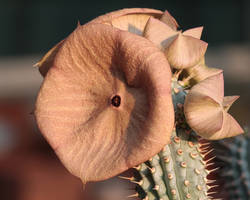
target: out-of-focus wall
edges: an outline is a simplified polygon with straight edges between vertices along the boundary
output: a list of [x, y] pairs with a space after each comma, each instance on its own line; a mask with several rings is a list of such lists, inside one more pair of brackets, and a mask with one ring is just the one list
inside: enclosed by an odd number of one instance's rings
[[148, 7], [163, 10], [168, 9], [177, 20], [183, 29], [203, 25], [205, 26], [203, 38], [209, 42], [210, 46], [219, 45], [231, 42], [250, 42], [250, 27], [249, 29], [250, 8], [248, 0], [208, 0], [210, 1], [202, 0], [185, 1], [179, 0], [159, 0], [155, 1], [147, 0], [136, 0], [132, 1], [128, 0], [119, 1], [111, 0], [94, 0], [88, 1], [76, 0], [72, 1], [62, 0], [7, 0], [0, 0], [0, 23], [1, 27], [0, 36], [0, 55], [26, 54], [43, 53], [47, 51], [50, 47], [58, 42], [75, 29], [78, 20], [83, 24], [97, 16], [118, 9], [132, 7]]

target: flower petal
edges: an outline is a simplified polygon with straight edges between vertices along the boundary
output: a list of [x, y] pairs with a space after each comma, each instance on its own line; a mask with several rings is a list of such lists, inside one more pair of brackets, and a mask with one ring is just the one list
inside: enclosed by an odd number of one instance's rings
[[171, 96], [171, 71], [163, 53], [149, 41], [142, 37], [126, 32], [121, 31], [108, 25], [100, 24], [89, 24], [77, 28], [64, 42], [45, 78], [37, 99], [35, 114], [39, 128], [68, 170], [75, 175], [81, 178], [83, 182], [102, 180], [109, 178], [147, 160], [162, 149], [162, 147], [170, 141], [170, 137], [174, 122], [174, 114]]
[[227, 112], [232, 105], [240, 96], [226, 96], [225, 98], [224, 96], [223, 102], [223, 106], [225, 111]]
[[45, 77], [47, 73], [51, 66], [53, 66], [54, 59], [58, 51], [62, 45], [64, 40], [63, 40], [60, 42], [47, 52], [38, 63], [37, 62], [34, 66], [39, 68], [39, 71], [43, 77]]
[[188, 84], [190, 85], [194, 85], [203, 80], [212, 76], [214, 76], [223, 72], [224, 71], [220, 69], [207, 67], [204, 63], [205, 62], [201, 62], [194, 66], [195, 67], [186, 68], [185, 71], [187, 75], [187, 77], [191, 77], [191, 79], [188, 79]]
[[184, 107], [184, 112], [187, 122], [192, 129], [196, 131], [198, 135], [202, 136], [204, 138], [208, 138], [212, 137], [212, 135], [221, 130], [223, 123], [223, 109], [221, 105], [223, 100], [224, 94], [224, 88], [223, 75], [221, 72], [220, 74], [210, 77], [204, 80], [193, 86], [187, 95], [185, 100]]
[[200, 39], [202, 34], [203, 28], [204, 27], [198, 27], [190, 29], [189, 29], [183, 32], [183, 35], [190, 36], [195, 38]]
[[223, 73], [219, 73], [214, 76], [212, 76], [200, 82], [194, 86], [192, 87], [191, 91], [202, 94], [203, 95], [211, 98], [219, 104], [221, 105], [223, 101], [224, 95], [224, 84]]
[[128, 9], [124, 9], [112, 12], [99, 17], [91, 21], [90, 23], [102, 23], [109, 24], [113, 26], [122, 30], [126, 30], [133, 33], [140, 35], [141, 35], [148, 20], [151, 16], [158, 18], [160, 18], [162, 14], [162, 11], [153, 9], [141, 8], [132, 8]]
[[187, 122], [192, 129], [196, 131], [198, 135], [202, 136], [204, 138], [210, 138], [213, 134], [217, 132], [222, 129], [221, 128], [223, 123], [223, 114], [221, 106], [211, 98], [209, 96], [205, 96], [195, 90], [191, 89], [189, 93], [187, 94], [184, 106], [184, 112]]
[[170, 13], [166, 10], [161, 17], [161, 18], [160, 20], [166, 24], [174, 30], [176, 31], [179, 26], [177, 22], [174, 18], [175, 17], [172, 17]]
[[178, 32], [172, 29], [167, 25], [157, 19], [150, 17], [148, 21], [144, 30], [143, 36], [151, 41], [158, 47], [163, 50], [170, 45], [170, 43], [176, 38], [174, 37], [178, 35]]
[[221, 73], [214, 76], [208, 78], [204, 80], [193, 86], [187, 95], [185, 100], [184, 107], [184, 112], [187, 122], [192, 129], [196, 131], [198, 135], [202, 136], [203, 138], [212, 140], [221, 139], [234, 136], [243, 133], [243, 130], [233, 117], [226, 112], [232, 104], [238, 97], [238, 96], [227, 97], [223, 98], [224, 92], [223, 74]]
[[223, 124], [221, 130], [211, 136], [212, 137], [206, 138], [212, 140], [217, 140], [222, 139], [239, 135], [243, 133], [244, 133], [244, 131], [238, 123], [231, 115], [224, 111], [223, 114]]
[[[151, 16], [158, 18], [160, 18], [163, 12], [159, 10], [143, 8], [132, 8], [128, 9], [124, 9], [116, 11], [100, 16], [89, 22], [89, 24], [92, 23], [99, 23], [108, 24], [118, 28], [122, 30], [126, 30], [133, 33], [140, 35], [141, 35], [148, 20]], [[53, 61], [55, 56], [60, 48], [63, 41], [61, 41], [56, 45], [49, 51], [47, 53], [35, 66], [39, 67], [39, 70], [43, 77], [46, 75], [49, 69], [53, 64], [52, 61]], [[79, 22], [78, 21], [78, 26], [81, 26]]]
[[193, 37], [180, 34], [179, 34], [166, 50], [165, 53], [170, 64], [172, 66], [175, 68], [180, 69], [191, 67], [198, 63], [199, 61], [204, 55], [206, 51], [207, 47], [207, 43]]

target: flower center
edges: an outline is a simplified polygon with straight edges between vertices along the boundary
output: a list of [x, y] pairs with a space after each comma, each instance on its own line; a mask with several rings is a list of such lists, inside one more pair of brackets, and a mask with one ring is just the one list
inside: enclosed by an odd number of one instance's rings
[[121, 97], [118, 95], [117, 95], [113, 96], [113, 98], [111, 100], [111, 104], [116, 107], [119, 107], [121, 102]]

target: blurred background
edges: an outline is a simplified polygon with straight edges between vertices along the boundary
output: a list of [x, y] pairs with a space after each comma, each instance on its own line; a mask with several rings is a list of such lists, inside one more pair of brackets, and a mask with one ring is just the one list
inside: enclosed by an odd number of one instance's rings
[[43, 0], [0, 0], [0, 200], [79, 200], [84, 198], [82, 186], [79, 180], [68, 173], [58, 160], [36, 127], [32, 113], [35, 101], [42, 79], [36, 68], [32, 67], [51, 47], [64, 38], [75, 29], [78, 21], [83, 24], [100, 15], [117, 9], [133, 7], [145, 7], [163, 10], [167, 9], [176, 19], [183, 30], [198, 26], [204, 26], [203, 40], [207, 41], [209, 44], [206, 56], [206, 61], [209, 66], [224, 69], [225, 85], [225, 95], [240, 95], [241, 97], [235, 104], [230, 111], [243, 127], [250, 125], [249, 111], [250, 107], [250, 0], [206, 0], [183, 1], [179, 0], [139, 0], [129, 1], [105, 0], [101, 1], [93, 0], [89, 1]]

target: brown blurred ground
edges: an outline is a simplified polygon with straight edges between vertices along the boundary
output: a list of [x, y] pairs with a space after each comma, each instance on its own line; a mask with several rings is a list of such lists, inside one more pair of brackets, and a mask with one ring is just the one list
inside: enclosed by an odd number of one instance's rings
[[[0, 58], [0, 200], [53, 200], [57, 199], [64, 200], [88, 200], [84, 197], [82, 185], [78, 179], [74, 177], [63, 167], [39, 132], [35, 124], [33, 115], [31, 114], [34, 107], [35, 98], [40, 86], [42, 79], [37, 70], [31, 67], [39, 60], [39, 56], [28, 56], [24, 57], [6, 57]], [[231, 113], [243, 126], [250, 125], [250, 119], [249, 115], [250, 107], [250, 45], [241, 46], [231, 45], [214, 48], [208, 48], [206, 59], [207, 64], [210, 66], [224, 69], [225, 83], [225, 95], [239, 95], [242, 97], [232, 106]]]

